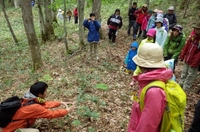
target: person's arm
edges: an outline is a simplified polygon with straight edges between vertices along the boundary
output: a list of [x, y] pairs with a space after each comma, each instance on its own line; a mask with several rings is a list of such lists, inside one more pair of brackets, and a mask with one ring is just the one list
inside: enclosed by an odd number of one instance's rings
[[147, 92], [145, 96], [145, 103], [143, 111], [142, 111], [138, 126], [137, 125], [136, 132], [155, 132], [157, 131], [162, 119], [163, 114], [166, 104], [166, 97], [164, 91], [162, 89], [154, 87], [151, 87]]
[[110, 24], [110, 20], [112, 16], [112, 15], [108, 18], [107, 23], [108, 26]]
[[127, 67], [128, 60], [129, 52], [128, 52], [125, 58], [124, 63]]
[[89, 23], [87, 19], [85, 19], [83, 23], [83, 26], [87, 28], [88, 30], [89, 28]]
[[130, 7], [129, 9], [128, 14], [129, 18], [132, 14], [132, 11]]
[[119, 25], [119, 30], [121, 28], [123, 24], [122, 17], [120, 17], [120, 21], [121, 21]]
[[93, 21], [95, 26], [97, 30], [98, 32], [100, 28], [101, 27], [98, 21], [96, 20]]
[[180, 43], [176, 49], [175, 48], [175, 52], [172, 58], [175, 59], [177, 59], [179, 55], [185, 44], [186, 39], [185, 41], [185, 35], [183, 35], [183, 38], [182, 38]]
[[47, 101], [44, 103], [40, 105], [44, 106], [46, 108], [55, 108], [60, 106], [61, 104], [61, 102], [51, 101]]
[[163, 33], [162, 40], [161, 47], [164, 48], [164, 45], [167, 38], [167, 33], [165, 29], [163, 30], [164, 32]]
[[163, 51], [164, 53], [164, 57], [167, 57], [168, 55], [168, 50], [170, 43], [170, 35], [169, 35], [166, 40], [166, 42], [165, 42]]
[[191, 39], [190, 41], [190, 36], [183, 48], [179, 57], [181, 60], [184, 60], [185, 56], [189, 49], [188, 50]]

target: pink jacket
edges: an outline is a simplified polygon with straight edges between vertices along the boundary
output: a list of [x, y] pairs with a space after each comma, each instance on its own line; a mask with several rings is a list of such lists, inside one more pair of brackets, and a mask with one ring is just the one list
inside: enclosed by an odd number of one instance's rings
[[[165, 92], [161, 89], [157, 87], [151, 87], [153, 88], [149, 89], [147, 93], [146, 92], [145, 101], [144, 99], [145, 104], [144, 108], [142, 112], [140, 111], [140, 107], [138, 103], [136, 102], [133, 103], [131, 115], [130, 120], [128, 127], [128, 132], [160, 132], [160, 125], [159, 127], [162, 117], [163, 113], [165, 108], [166, 102]], [[163, 68], [164, 69], [160, 69], [154, 70], [150, 72], [144, 73], [134, 77], [138, 82], [139, 84], [139, 96], [141, 92], [143, 87], [147, 85], [149, 83], [155, 80], [160, 80], [165, 82], [171, 78], [172, 78], [173, 73], [171, 69], [167, 69]]]
[[141, 30], [146, 30], [146, 29], [148, 22], [148, 21], [151, 16], [147, 16], [149, 15], [145, 16], [142, 22]]

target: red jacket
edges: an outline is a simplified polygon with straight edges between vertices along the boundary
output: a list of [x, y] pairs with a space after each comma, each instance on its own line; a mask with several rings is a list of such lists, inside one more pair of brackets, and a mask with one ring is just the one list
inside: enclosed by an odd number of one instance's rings
[[134, 12], [134, 16], [135, 15], [137, 19], [136, 18], [137, 23], [142, 24], [144, 18], [147, 14], [147, 11], [144, 12], [143, 10], [138, 10]]
[[[13, 117], [13, 120], [19, 120], [10, 123], [4, 128], [2, 128], [2, 132], [14, 132], [16, 129], [21, 128], [27, 128], [28, 126], [27, 121], [28, 121], [30, 126], [32, 126], [38, 117], [39, 118], [46, 118], [50, 119], [64, 116], [69, 112], [65, 109], [50, 110], [49, 108], [54, 108], [60, 106], [60, 102], [46, 102], [42, 104], [34, 104], [26, 106], [21, 107], [15, 114]], [[22, 103], [24, 103], [28, 100], [24, 100], [24, 102]]]
[[78, 17], [78, 9], [76, 8], [75, 7], [73, 11], [74, 15], [74, 16]]
[[193, 33], [195, 32], [192, 32], [189, 38], [180, 55], [180, 59], [186, 61], [184, 62], [188, 64], [192, 67], [198, 67], [200, 64], [200, 35], [198, 35], [198, 36]]

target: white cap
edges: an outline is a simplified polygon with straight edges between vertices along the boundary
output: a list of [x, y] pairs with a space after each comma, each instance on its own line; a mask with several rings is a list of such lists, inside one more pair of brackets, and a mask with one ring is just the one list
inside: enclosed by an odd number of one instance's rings
[[61, 9], [57, 10], [61, 12], [62, 10]]

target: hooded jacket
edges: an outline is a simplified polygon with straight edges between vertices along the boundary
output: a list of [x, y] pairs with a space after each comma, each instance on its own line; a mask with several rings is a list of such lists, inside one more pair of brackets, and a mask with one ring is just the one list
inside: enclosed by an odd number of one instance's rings
[[78, 17], [78, 9], [76, 8], [74, 8], [73, 12], [75, 17]]
[[135, 15], [134, 14], [135, 11], [139, 9], [131, 7], [129, 10], [128, 14], [129, 18], [129, 21], [135, 21], [136, 19]]
[[172, 59], [176, 59], [174, 60], [178, 59], [178, 55], [179, 56], [181, 51], [185, 44], [185, 35], [183, 32], [182, 34], [176, 37], [172, 38], [172, 40], [170, 40], [170, 34], [167, 38], [164, 46], [164, 57], [167, 57], [169, 53], [170, 54], [173, 55], [172, 58]]
[[99, 32], [100, 26], [99, 22], [95, 20], [93, 21], [84, 20], [83, 24], [85, 28], [86, 27], [89, 31], [88, 33], [87, 40], [89, 42], [98, 42], [100, 37]]
[[147, 16], [149, 15], [145, 16], [142, 22], [141, 30], [145, 30], [148, 31], [146, 30], [148, 22], [151, 16]]
[[183, 49], [180, 55], [180, 59], [185, 61], [185, 63], [186, 63], [192, 67], [198, 67], [200, 64], [200, 35], [196, 36], [194, 32], [192, 32]]
[[[68, 112], [66, 109], [49, 110], [51, 109], [49, 108], [54, 108], [59, 106], [61, 105], [60, 102], [47, 102], [40, 104], [41, 103], [30, 104], [32, 105], [23, 106], [19, 109], [18, 110], [15, 114], [12, 119], [17, 121], [14, 121], [10, 123], [4, 128], [2, 128], [2, 132], [14, 132], [16, 129], [21, 128], [26, 128], [32, 126], [36, 120], [36, 119], [41, 118], [46, 118], [50, 119], [60, 117], [62, 117], [69, 113]], [[24, 104], [30, 100], [35, 100], [37, 103], [37, 98], [35, 98], [30, 92], [26, 92], [25, 97], [24, 96], [22, 104]]]
[[116, 15], [117, 9], [114, 14], [109, 17], [107, 21], [107, 25], [109, 25], [109, 28], [117, 30], [119, 27], [119, 30], [122, 26], [123, 25], [122, 18], [120, 15]]
[[[133, 70], [134, 71], [135, 70], [137, 65], [135, 63], [132, 59], [137, 53], [138, 49], [138, 43], [137, 42], [133, 42], [131, 45], [130, 50], [128, 52], [125, 59], [125, 62], [124, 63], [128, 66], [126, 68], [129, 70]], [[132, 50], [131, 48], [134, 47], [136, 48], [136, 50]]]
[[135, 15], [137, 19], [136, 18], [137, 23], [142, 24], [142, 22], [144, 18], [147, 14], [148, 9], [145, 11], [144, 12], [141, 8], [140, 10], [135, 11], [134, 15]]
[[155, 19], [156, 19], [155, 15], [151, 15], [151, 16], [148, 21], [146, 28], [146, 32], [147, 31], [152, 28], [154, 28], [155, 24]]
[[[128, 132], [160, 132], [160, 125], [165, 107], [166, 105], [166, 97], [165, 93], [161, 88], [155, 87], [151, 87], [147, 92], [145, 96], [144, 104], [144, 108], [142, 112], [140, 111], [140, 107], [138, 103], [135, 101], [133, 104], [131, 113], [130, 120], [128, 127]], [[150, 72], [144, 73], [133, 77], [138, 81], [139, 85], [139, 97], [143, 88], [148, 84], [153, 81], [158, 80], [165, 82], [170, 79], [173, 75], [173, 73], [171, 69], [167, 69], [163, 68], [161, 69], [157, 69]]]
[[156, 28], [156, 41], [163, 49], [164, 47], [164, 45], [167, 38], [167, 30], [166, 32], [165, 27], [157, 28], [156, 26], [155, 30]]

